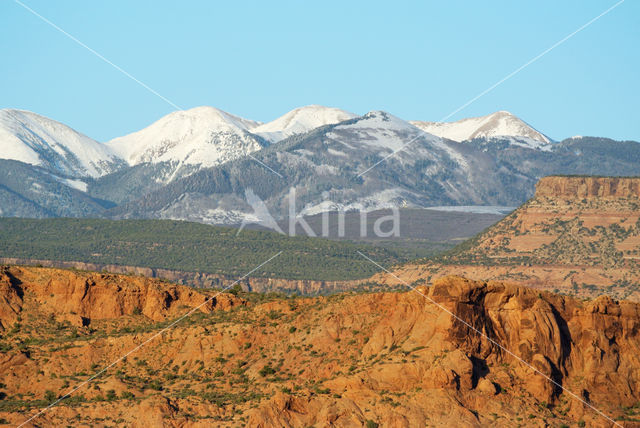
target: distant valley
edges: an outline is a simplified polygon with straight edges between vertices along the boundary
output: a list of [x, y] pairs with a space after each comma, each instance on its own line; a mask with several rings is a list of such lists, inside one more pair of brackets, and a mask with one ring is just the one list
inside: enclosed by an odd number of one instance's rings
[[[360, 287], [356, 280], [363, 282], [377, 271], [376, 267], [358, 255], [357, 251], [366, 252], [386, 264], [395, 264], [419, 258], [433, 256], [476, 234], [504, 216], [495, 214], [453, 213], [438, 211], [402, 209], [400, 213], [400, 235], [394, 239], [360, 238], [360, 214], [350, 212], [346, 217], [346, 235], [336, 243], [335, 229], [330, 229], [329, 239], [305, 237], [300, 229], [297, 237], [286, 237], [272, 231], [250, 226], [241, 231], [232, 228], [169, 220], [125, 220], [53, 218], [39, 219], [0, 218], [0, 263], [42, 265], [135, 274], [168, 279], [188, 285], [207, 288], [225, 285], [252, 268], [255, 260], [265, 260], [282, 250], [282, 254], [262, 273], [262, 278], [251, 278], [241, 282], [243, 288], [253, 291], [275, 291], [303, 294], [321, 294]], [[381, 216], [388, 215], [387, 211], [376, 211], [368, 214], [369, 225]], [[308, 223], [322, 236], [317, 216], [307, 217]]]

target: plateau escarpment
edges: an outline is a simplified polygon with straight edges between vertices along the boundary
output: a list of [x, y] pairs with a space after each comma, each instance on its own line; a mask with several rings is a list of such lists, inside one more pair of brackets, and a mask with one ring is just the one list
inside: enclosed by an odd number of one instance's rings
[[[312, 298], [286, 298], [239, 292], [238, 297], [223, 293], [210, 311], [198, 311], [158, 336], [167, 323], [134, 310], [104, 312], [100, 302], [87, 299], [85, 304], [73, 304], [62, 310], [110, 317], [92, 319], [89, 326], [73, 326], [51, 315], [60, 301], [49, 298], [61, 283], [73, 284], [72, 290], [87, 288], [101, 290], [101, 301], [123, 302], [123, 308], [136, 307], [149, 294], [141, 279], [34, 268], [8, 269], [1, 272], [2, 284], [13, 284], [23, 291], [17, 313], [21, 320], [2, 332], [0, 360], [2, 391], [0, 418], [16, 425], [63, 393], [138, 345], [152, 340], [141, 349], [33, 421], [36, 426], [63, 426], [68, 424], [149, 426], [160, 423], [175, 426], [338, 426], [441, 426], [455, 420], [463, 426], [568, 425], [611, 427], [611, 417], [624, 426], [634, 426], [640, 416], [640, 337], [640, 305], [602, 297], [590, 303], [499, 282], [476, 282], [453, 276], [405, 293], [345, 294]], [[197, 295], [176, 300], [176, 318], [202, 299]], [[179, 286], [157, 282], [146, 286], [166, 295], [180, 294]], [[482, 336], [445, 312], [443, 308], [479, 331]], [[162, 304], [149, 315], [168, 313]], [[83, 294], [73, 292], [67, 300], [74, 301]], [[599, 409], [605, 416], [595, 413], [589, 406]]]
[[586, 176], [551, 176], [542, 179], [537, 183], [535, 197], [538, 198], [546, 197], [555, 199], [562, 198], [570, 199], [579, 198], [611, 198], [615, 199], [624, 198], [640, 198], [640, 177], [608, 177]]
[[305, 295], [317, 295], [350, 290], [354, 291], [363, 289], [372, 290], [389, 288], [364, 280], [328, 281], [324, 280], [248, 277], [240, 280], [230, 275], [202, 272], [190, 272], [168, 269], [121, 265], [89, 263], [70, 261], [59, 261], [32, 259], [8, 258], [0, 257], [0, 264], [43, 267], [50, 267], [66, 269], [72, 269], [133, 276], [140, 276], [173, 282], [198, 289], [203, 288], [223, 288], [237, 284], [245, 291], [259, 292], [263, 293], [274, 292]]
[[[539, 180], [534, 198], [483, 233], [459, 246], [446, 255], [432, 262], [406, 264], [396, 271], [395, 275], [410, 283], [424, 281], [447, 274], [457, 274], [479, 279], [493, 279], [514, 281], [521, 284], [586, 297], [595, 297], [601, 294], [640, 301], [640, 178], [551, 176]], [[402, 283], [398, 279], [388, 275], [380, 275], [373, 279], [387, 284]]]

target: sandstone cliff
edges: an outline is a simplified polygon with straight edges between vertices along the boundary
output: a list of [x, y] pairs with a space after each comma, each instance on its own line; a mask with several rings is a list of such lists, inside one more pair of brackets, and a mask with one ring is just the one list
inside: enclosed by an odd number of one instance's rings
[[206, 296], [192, 288], [142, 277], [129, 277], [100, 273], [76, 272], [56, 269], [36, 268], [2, 267], [0, 271], [0, 326], [5, 328], [15, 323], [21, 312], [25, 293], [38, 305], [58, 318], [71, 321], [80, 326], [96, 319], [108, 319], [139, 313], [155, 321], [160, 321], [177, 313], [180, 307], [198, 307], [199, 311], [208, 312], [216, 308], [227, 308], [238, 303], [236, 299], [231, 299], [225, 294], [208, 300]]
[[[0, 264], [32, 266], [42, 266], [60, 268], [71, 268], [80, 270], [105, 272], [116, 274], [140, 275], [145, 277], [162, 279], [197, 288], [224, 288], [237, 282], [236, 278], [223, 275], [200, 272], [191, 272], [165, 269], [123, 265], [101, 264], [72, 261], [59, 261], [0, 257]], [[325, 294], [334, 292], [359, 289], [367, 280], [332, 281], [318, 280], [297, 280], [277, 278], [248, 277], [237, 283], [246, 291], [295, 293], [303, 295], [310, 295]]]
[[[624, 426], [637, 426], [640, 419], [640, 305], [603, 298], [587, 302], [499, 282], [478, 282], [449, 276], [427, 287], [404, 293], [345, 294], [311, 298], [277, 298], [243, 293], [224, 310], [199, 312], [171, 328], [96, 380], [34, 421], [32, 426], [88, 425], [93, 426], [123, 425], [295, 427], [318, 426], [350, 427], [376, 423], [382, 426], [559, 426], [563, 425], [612, 426], [611, 417]], [[11, 281], [24, 289], [20, 326], [3, 335], [0, 356], [0, 418], [18, 424], [51, 399], [154, 335], [165, 322], [152, 323], [143, 313], [91, 320], [91, 329], [74, 330], [51, 321], [51, 306], [62, 302], [48, 299], [52, 283], [77, 280], [57, 270], [25, 268], [11, 271]], [[86, 274], [109, 302], [120, 302], [118, 295], [145, 295], [140, 284], [127, 285], [128, 277], [104, 279]], [[88, 314], [104, 313], [97, 300], [74, 307]], [[173, 290], [174, 285], [157, 283], [158, 291]], [[489, 337], [480, 336], [446, 310]], [[529, 365], [553, 380], [555, 384], [529, 367]], [[590, 404], [604, 413], [604, 417], [591, 409]], [[577, 393], [578, 400], [562, 388]]]
[[640, 198], [640, 177], [633, 178], [629, 177], [602, 177], [580, 176], [551, 176], [540, 179], [536, 186], [535, 197], [568, 198]]

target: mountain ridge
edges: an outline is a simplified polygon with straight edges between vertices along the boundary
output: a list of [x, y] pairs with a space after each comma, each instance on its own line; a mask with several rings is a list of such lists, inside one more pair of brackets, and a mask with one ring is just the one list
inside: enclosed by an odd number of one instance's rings
[[30, 164], [47, 168], [55, 173], [80, 177], [96, 177], [113, 171], [121, 166], [121, 161], [114, 156], [105, 146], [61, 123], [29, 111], [9, 109], [1, 109], [0, 114], [0, 145], [2, 149], [0, 157], [4, 159], [17, 160]]
[[[235, 157], [233, 153], [224, 157], [225, 150], [234, 150], [233, 146], [228, 145], [226, 139], [240, 145], [238, 157], [259, 149], [261, 145], [246, 135], [250, 129], [255, 128], [260, 123], [237, 117], [214, 107], [205, 106], [169, 113], [148, 126], [136, 132], [108, 141], [104, 144], [132, 165], [143, 163], [176, 162], [212, 166]], [[217, 152], [222, 154], [219, 158], [211, 157]]]
[[308, 132], [321, 126], [334, 124], [357, 117], [357, 115], [340, 109], [316, 105], [309, 105], [294, 109], [270, 122], [258, 125], [251, 131], [261, 136], [271, 142], [277, 142], [294, 135]]
[[[56, 215], [84, 216], [88, 215], [153, 218], [173, 218], [217, 224], [233, 224], [256, 219], [244, 196], [250, 190], [267, 202], [272, 216], [282, 219], [287, 210], [283, 201], [290, 187], [308, 190], [298, 193], [303, 213], [310, 215], [330, 210], [352, 209], [361, 211], [400, 207], [424, 208], [445, 205], [494, 205], [517, 206], [533, 194], [533, 187], [540, 177], [556, 173], [637, 175], [640, 162], [640, 144], [591, 137], [575, 138], [549, 144], [526, 137], [482, 137], [460, 143], [428, 133], [411, 123], [385, 112], [375, 111], [359, 116], [337, 109], [312, 105], [296, 109], [267, 124], [243, 119], [212, 107], [201, 107], [169, 114], [144, 129], [104, 144], [90, 140], [112, 160], [111, 167], [89, 176], [86, 168], [66, 168], [60, 153], [48, 164], [32, 167], [23, 156], [22, 167], [12, 163], [13, 178], [6, 174], [0, 178], [4, 200], [21, 205], [2, 210], [5, 216], [30, 214], [37, 217]], [[66, 186], [66, 206], [62, 206], [59, 185]], [[151, 209], [153, 197], [163, 201], [161, 206]], [[71, 159], [83, 158], [72, 153], [59, 149]], [[12, 157], [0, 149], [0, 157]], [[55, 152], [46, 145], [42, 152]], [[107, 205], [119, 207], [108, 211]], [[15, 199], [17, 194], [27, 200]], [[116, 151], [127, 160], [115, 155]]]
[[476, 138], [509, 137], [519, 137], [533, 140], [544, 145], [554, 142], [550, 138], [535, 129], [518, 117], [507, 111], [498, 111], [485, 116], [466, 118], [453, 122], [439, 122], [409, 121], [414, 125], [425, 131], [444, 138], [459, 142], [472, 140]]

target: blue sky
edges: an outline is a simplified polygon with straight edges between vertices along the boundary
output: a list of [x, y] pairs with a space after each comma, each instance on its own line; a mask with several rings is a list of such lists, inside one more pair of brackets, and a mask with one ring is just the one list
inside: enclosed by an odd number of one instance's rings
[[[269, 121], [297, 106], [312, 104], [334, 106], [360, 114], [382, 109], [408, 120], [439, 120], [615, 3], [611, 1], [465, 1], [367, 2], [185, 1], [118, 1], [100, 2], [20, 0], [182, 108], [211, 105], [249, 119]], [[629, 0], [451, 118], [453, 120], [507, 109], [557, 140], [578, 134], [640, 140], [640, 25], [640, 1]], [[57, 119], [102, 142], [139, 129], [172, 111], [172, 107], [11, 0], [0, 0], [0, 108], [27, 109]]]

